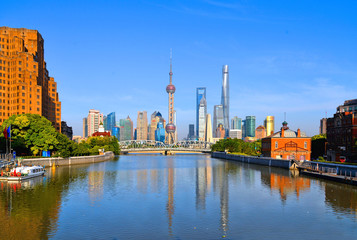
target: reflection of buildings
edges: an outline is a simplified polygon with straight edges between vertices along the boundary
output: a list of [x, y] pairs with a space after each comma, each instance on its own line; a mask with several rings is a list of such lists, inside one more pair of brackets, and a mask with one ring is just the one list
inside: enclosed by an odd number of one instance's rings
[[[92, 203], [93, 203], [99, 200], [103, 195], [104, 174], [104, 169], [100, 169], [103, 171], [89, 171], [88, 174], [88, 185], [89, 197]], [[105, 165], [100, 165], [103, 166]]]
[[228, 231], [228, 224], [229, 218], [228, 220], [229, 207], [228, 202], [229, 204], [229, 199], [228, 178], [228, 168], [231, 163], [227, 162], [223, 162], [223, 163], [216, 166], [212, 169], [213, 182], [213, 186], [214, 192], [219, 192], [220, 200], [220, 208], [221, 212], [220, 227], [224, 234]]
[[[211, 166], [211, 162], [209, 159], [204, 162], [204, 165], [205, 166], [201, 167], [197, 165], [196, 170], [196, 208], [201, 209], [205, 209], [206, 201], [206, 196], [209, 191], [211, 186], [212, 172]], [[197, 162], [198, 165], [201, 162]]]
[[286, 200], [288, 195], [294, 194], [298, 197], [299, 197], [301, 192], [310, 189], [310, 179], [306, 178], [302, 178], [300, 177], [294, 178], [289, 176], [285, 176], [279, 173], [268, 173], [268, 174], [262, 171], [261, 176], [262, 182], [269, 186], [271, 190], [275, 190], [279, 191], [281, 199], [284, 203]]
[[169, 232], [171, 235], [172, 231], [172, 219], [174, 212], [174, 172], [174, 168], [173, 159], [169, 157], [168, 162], [168, 198], [166, 207], [168, 216]]

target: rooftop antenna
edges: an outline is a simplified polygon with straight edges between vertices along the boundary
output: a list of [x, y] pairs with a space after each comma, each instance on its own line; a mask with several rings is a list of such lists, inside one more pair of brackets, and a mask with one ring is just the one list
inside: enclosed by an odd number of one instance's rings
[[284, 121], [286, 121], [286, 112], [284, 112]]

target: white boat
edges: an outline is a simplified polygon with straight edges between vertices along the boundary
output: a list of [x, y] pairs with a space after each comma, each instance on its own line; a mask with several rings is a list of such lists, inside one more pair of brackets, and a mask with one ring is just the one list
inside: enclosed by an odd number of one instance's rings
[[45, 171], [45, 169], [41, 166], [22, 166], [20, 167], [12, 168], [9, 174], [11, 176], [1, 176], [0, 174], [0, 180], [15, 181], [19, 181], [35, 177], [44, 175]]

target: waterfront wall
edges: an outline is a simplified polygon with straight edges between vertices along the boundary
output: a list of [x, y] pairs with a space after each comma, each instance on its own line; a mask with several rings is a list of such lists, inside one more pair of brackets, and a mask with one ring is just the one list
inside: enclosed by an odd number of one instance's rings
[[229, 160], [255, 164], [267, 166], [277, 167], [286, 169], [295, 168], [290, 160], [261, 157], [250, 156], [242, 155], [228, 154], [224, 152], [214, 152], [210, 155], [215, 158], [225, 159]]
[[115, 156], [113, 152], [105, 152], [103, 155], [87, 156], [72, 157], [66, 158], [42, 158], [24, 159], [22, 160], [22, 164], [27, 165], [41, 165], [46, 167], [50, 167], [54, 165], [57, 166], [65, 166], [79, 164], [83, 164], [101, 162], [110, 160], [114, 159]]

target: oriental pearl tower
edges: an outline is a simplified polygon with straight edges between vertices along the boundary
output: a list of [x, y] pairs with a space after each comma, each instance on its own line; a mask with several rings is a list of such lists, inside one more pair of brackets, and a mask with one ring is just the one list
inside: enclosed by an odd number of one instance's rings
[[168, 119], [169, 123], [166, 126], [166, 131], [168, 135], [167, 143], [169, 144], [173, 144], [175, 141], [175, 135], [176, 127], [173, 123], [174, 115], [174, 99], [175, 87], [172, 83], [172, 74], [173, 76], [172, 69], [172, 51], [170, 51], [170, 72], [169, 74], [170, 78], [170, 82], [168, 86], [167, 84], [166, 90], [168, 94], [169, 98], [169, 105], [168, 110], [169, 114]]

